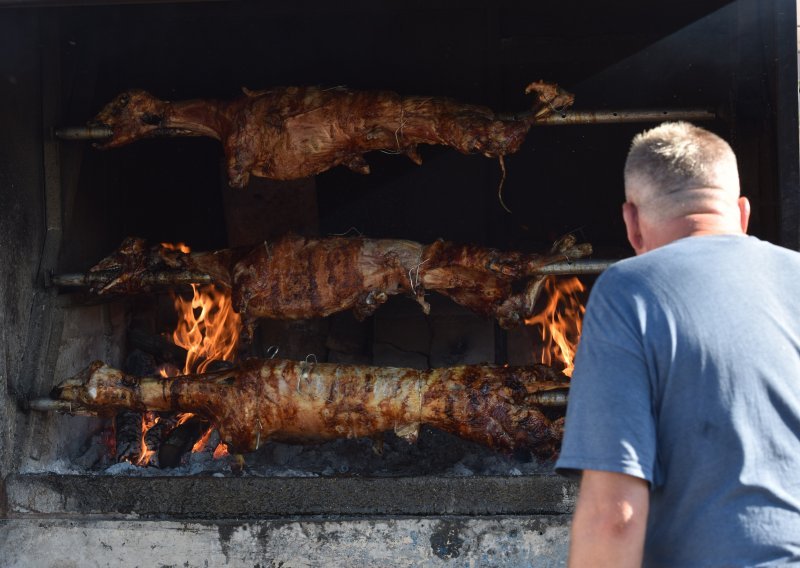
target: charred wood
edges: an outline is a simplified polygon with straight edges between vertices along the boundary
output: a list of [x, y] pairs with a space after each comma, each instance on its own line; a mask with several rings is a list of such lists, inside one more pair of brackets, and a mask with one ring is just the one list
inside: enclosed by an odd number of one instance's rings
[[174, 412], [157, 412], [154, 417], [154, 423], [147, 430], [143, 437], [145, 447], [142, 449], [147, 453], [138, 461], [139, 465], [158, 467], [163, 467], [159, 458], [160, 454], [159, 450], [170, 432], [176, 427], [178, 420]]
[[143, 418], [141, 412], [125, 411], [121, 411], [115, 417], [114, 422], [115, 426], [116, 456], [117, 462], [126, 461], [135, 463], [142, 454], [142, 428]]
[[154, 334], [144, 330], [135, 328], [132, 328], [127, 330], [127, 339], [130, 345], [135, 348], [155, 357], [157, 360], [170, 363], [180, 368], [184, 366], [187, 354], [186, 349], [182, 348], [163, 336]]
[[158, 458], [160, 467], [165, 468], [173, 468], [180, 465], [182, 457], [185, 453], [191, 450], [194, 445], [208, 429], [208, 423], [200, 418], [192, 417], [170, 431], [158, 450]]

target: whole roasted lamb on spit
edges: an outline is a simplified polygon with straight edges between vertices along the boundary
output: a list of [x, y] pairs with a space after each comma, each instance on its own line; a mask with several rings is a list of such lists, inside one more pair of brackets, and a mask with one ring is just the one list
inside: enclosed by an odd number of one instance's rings
[[563, 411], [568, 389], [567, 377], [547, 366], [509, 367], [474, 365], [424, 371], [404, 368], [343, 365], [302, 361], [250, 359], [234, 369], [168, 378], [131, 376], [97, 361], [82, 372], [54, 387], [51, 398], [31, 400], [31, 408], [76, 414], [113, 415], [122, 410], [190, 412], [209, 420], [218, 430], [222, 440], [234, 454], [255, 451], [268, 440], [307, 443], [339, 438], [376, 437], [389, 430], [410, 441], [416, 440], [421, 424], [427, 424], [501, 451], [528, 450], [542, 457], [551, 457], [558, 449], [563, 433]]
[[[166, 245], [148, 246], [143, 239], [128, 238], [118, 250], [89, 270], [85, 278], [93, 292], [100, 294], [132, 294], [148, 292], [155, 287], [193, 283], [213, 283], [225, 290], [231, 290], [234, 308], [242, 317], [247, 336], [257, 319], [305, 319], [328, 316], [351, 308], [360, 320], [370, 315], [393, 295], [404, 294], [413, 296], [427, 314], [431, 308], [425, 299], [425, 291], [436, 291], [478, 314], [496, 319], [505, 328], [517, 326], [532, 315], [545, 278], [537, 272], [548, 264], [581, 258], [591, 253], [590, 244], [578, 244], [572, 234], [560, 239], [548, 253], [505, 252], [473, 245], [462, 245], [440, 240], [428, 245], [406, 240], [345, 237], [312, 238], [289, 235], [277, 240], [246, 248], [186, 253]], [[514, 282], [525, 283], [520, 292], [514, 292]]]
[[525, 92], [534, 96], [532, 108], [518, 115], [500, 115], [486, 107], [463, 103], [441, 97], [402, 96], [390, 91], [356, 91], [341, 87], [283, 87], [257, 91], [244, 89], [245, 96], [231, 101], [207, 100], [163, 101], [142, 90], [131, 90], [120, 94], [104, 107], [89, 123], [89, 127], [105, 127], [111, 130], [111, 136], [95, 145], [100, 148], [117, 147], [143, 138], [163, 136], [206, 136], [221, 140], [224, 150], [230, 187], [245, 187], [251, 175], [279, 180], [295, 179], [315, 175], [341, 164], [363, 175], [370, 172], [363, 153], [376, 150], [406, 155], [418, 165], [422, 162], [416, 146], [420, 144], [446, 145], [464, 153], [480, 153], [488, 157], [500, 157], [517, 151], [535, 120], [572, 105], [575, 97], [557, 86], [540, 81], [529, 84]]

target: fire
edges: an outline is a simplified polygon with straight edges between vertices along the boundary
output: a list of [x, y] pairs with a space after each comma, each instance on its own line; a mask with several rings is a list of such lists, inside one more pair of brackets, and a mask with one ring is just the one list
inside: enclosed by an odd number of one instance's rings
[[[230, 293], [218, 289], [213, 285], [198, 285], [192, 284], [193, 298], [187, 299], [175, 294], [174, 305], [178, 315], [178, 323], [173, 335], [173, 342], [187, 350], [187, 357], [183, 370], [183, 374], [203, 373], [214, 360], [232, 361], [235, 357], [241, 326], [241, 318], [233, 309]], [[141, 441], [142, 452], [137, 461], [137, 465], [148, 465], [154, 452], [148, 449], [145, 440], [146, 434], [160, 420], [154, 412], [143, 413]], [[164, 248], [190, 253], [189, 247], [182, 243], [173, 244], [161, 243]], [[207, 442], [210, 430], [198, 441], [191, 451], [198, 451]], [[226, 455], [226, 448], [220, 443], [214, 455]], [[183, 414], [178, 417], [178, 426], [190, 418], [192, 414]], [[164, 366], [159, 371], [165, 377], [175, 375]]]
[[213, 459], [219, 459], [228, 455], [230, 455], [226, 444], [220, 442], [217, 446], [213, 454]]
[[563, 279], [556, 279], [551, 277], [546, 280], [544, 290], [545, 294], [548, 299], [546, 307], [538, 314], [525, 320], [526, 325], [541, 326], [541, 336], [543, 343], [541, 355], [541, 363], [551, 365], [556, 360], [564, 366], [563, 373], [570, 377], [574, 368], [574, 356], [581, 335], [582, 321], [585, 308], [581, 298], [585, 288], [578, 278], [574, 277]]
[[147, 432], [159, 422], [159, 418], [155, 412], [146, 412], [142, 414], [142, 422], [141, 437], [140, 441], [141, 445], [141, 453], [138, 460], [136, 461], [136, 465], [143, 466], [147, 466], [150, 462], [155, 450], [149, 449], [146, 440]]
[[177, 250], [183, 253], [188, 254], [191, 252], [190, 247], [182, 242], [177, 243], [161, 243], [162, 247], [169, 250]]
[[[219, 290], [213, 285], [200, 286], [192, 284], [193, 296], [191, 300], [186, 300], [179, 295], [175, 295], [174, 304], [179, 317], [177, 326], [173, 336], [173, 342], [187, 350], [186, 362], [183, 370], [184, 374], [203, 373], [214, 360], [232, 361], [235, 357], [241, 326], [241, 318], [233, 309], [230, 294]], [[214, 428], [210, 428], [192, 447], [192, 452], [203, 451]], [[214, 459], [227, 455], [224, 445], [220, 443], [214, 453]], [[179, 424], [187, 419], [183, 415], [179, 419]]]
[[204, 372], [210, 363], [216, 360], [232, 361], [235, 356], [241, 325], [241, 318], [233, 309], [230, 294], [219, 290], [213, 285], [201, 285], [192, 284], [193, 296], [191, 300], [186, 300], [177, 294], [175, 298], [175, 307], [179, 317], [177, 328], [173, 334], [174, 343], [186, 349], [187, 353], [183, 374]]
[[[209, 444], [211, 437], [214, 431], [214, 427], [210, 426], [206, 431], [194, 445], [192, 448], [192, 453], [209, 451], [211, 447]], [[213, 459], [220, 459], [228, 455], [229, 455], [227, 445], [222, 442], [217, 442], [217, 443], [212, 455]]]
[[192, 453], [200, 452], [204, 450], [215, 428], [211, 427], [206, 430], [206, 431], [195, 443], [192, 448]]

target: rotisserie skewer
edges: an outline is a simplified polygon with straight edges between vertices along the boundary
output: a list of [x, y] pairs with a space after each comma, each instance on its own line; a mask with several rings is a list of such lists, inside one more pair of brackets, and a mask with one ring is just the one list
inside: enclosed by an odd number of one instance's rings
[[[257, 319], [304, 319], [328, 316], [351, 308], [360, 320], [371, 314], [392, 295], [403, 294], [413, 296], [427, 314], [426, 291], [435, 291], [481, 315], [495, 318], [502, 327], [515, 327], [532, 315], [544, 278], [539, 271], [548, 264], [581, 258], [591, 253], [591, 245], [578, 243], [570, 235], [557, 242], [548, 254], [504, 252], [489, 248], [439, 241], [426, 245], [407, 240], [336, 237], [308, 238], [290, 235], [273, 242], [267, 242], [248, 249], [231, 249], [212, 252], [185, 253], [166, 246], [149, 247], [142, 239], [129, 239], [114, 253], [93, 267], [86, 275], [93, 292], [100, 294], [132, 294], [148, 292], [158, 285], [178, 285], [198, 276], [232, 292], [234, 307], [242, 317], [246, 333]], [[526, 283], [521, 291], [513, 292], [513, 282]]]
[[571, 106], [575, 97], [555, 85], [539, 81], [528, 85], [525, 92], [535, 97], [531, 110], [515, 115], [503, 116], [483, 106], [460, 103], [444, 97], [404, 97], [389, 91], [355, 91], [342, 87], [282, 87], [258, 91], [244, 90], [245, 96], [231, 101], [205, 100], [163, 101], [144, 91], [132, 90], [119, 95], [98, 113], [88, 126], [99, 131], [110, 128], [111, 136], [97, 143], [100, 148], [116, 147], [147, 137], [170, 136], [207, 136], [220, 140], [224, 147], [230, 186], [245, 187], [251, 175], [280, 180], [296, 179], [314, 175], [341, 164], [363, 175], [370, 172], [362, 154], [375, 150], [406, 155], [418, 165], [422, 160], [417, 148], [418, 144], [434, 144], [450, 146], [463, 153], [480, 153], [488, 157], [500, 157], [517, 151], [535, 120]]
[[[529, 450], [541, 456], [552, 456], [561, 440], [563, 419], [550, 420], [543, 411], [546, 407], [563, 406], [569, 384], [565, 376], [544, 365], [524, 367], [464, 366], [423, 371], [404, 368], [359, 366], [280, 360], [250, 360], [235, 369], [167, 378], [130, 376], [98, 361], [52, 390], [57, 403], [49, 408], [79, 414], [111, 415], [122, 410], [188, 412], [210, 420], [232, 452], [253, 452], [268, 440], [305, 443], [341, 438], [372, 437], [391, 430], [409, 441], [415, 441], [421, 424], [427, 424], [501, 451]], [[30, 407], [41, 410], [48, 408], [48, 400], [38, 399]]]
[[[718, 119], [718, 113], [712, 109], [694, 108], [662, 108], [654, 109], [585, 110], [578, 111], [571, 109], [567, 110], [561, 109], [554, 113], [538, 116], [533, 123], [538, 126], [595, 125], [637, 123], [672, 121], [708, 121]], [[83, 140], [103, 140], [113, 135], [112, 129], [108, 127], [86, 127], [68, 127], [56, 128], [54, 133], [58, 139], [74, 141]]]

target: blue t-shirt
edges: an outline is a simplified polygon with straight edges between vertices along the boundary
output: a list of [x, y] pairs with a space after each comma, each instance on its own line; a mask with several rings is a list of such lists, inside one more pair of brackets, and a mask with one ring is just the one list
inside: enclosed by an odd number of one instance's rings
[[800, 254], [750, 237], [734, 234], [684, 238], [643, 255], [619, 262], [598, 278], [589, 300], [571, 388], [563, 447], [556, 467], [559, 472], [588, 469], [625, 473], [649, 481], [651, 490], [644, 565], [649, 566], [760, 566], [800, 560]]

